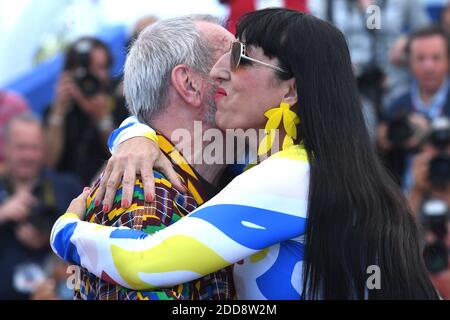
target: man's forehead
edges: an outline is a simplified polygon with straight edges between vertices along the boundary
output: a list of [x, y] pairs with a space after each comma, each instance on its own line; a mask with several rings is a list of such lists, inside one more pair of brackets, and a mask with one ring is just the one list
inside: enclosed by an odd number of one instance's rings
[[16, 120], [11, 120], [13, 121], [9, 126], [9, 128], [7, 136], [9, 136], [7, 140], [14, 141], [18, 139], [30, 139], [30, 137], [36, 138], [40, 138], [43, 133], [43, 129], [39, 124]]
[[228, 37], [222, 37], [220, 38], [215, 38], [215, 39], [211, 41], [211, 47], [212, 47], [214, 51], [218, 51], [221, 55], [226, 53], [230, 50], [232, 41], [234, 41], [234, 37], [231, 38], [231, 39]]
[[208, 42], [210, 42], [215, 50], [219, 50], [226, 51], [230, 48], [230, 43], [235, 39], [232, 33], [227, 30], [219, 25], [210, 22], [202, 21], [197, 22], [197, 23], [201, 32], [208, 38]]

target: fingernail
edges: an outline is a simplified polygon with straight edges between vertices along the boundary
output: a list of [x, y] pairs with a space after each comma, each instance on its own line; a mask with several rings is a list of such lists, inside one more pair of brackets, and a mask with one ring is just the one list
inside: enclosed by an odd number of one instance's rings
[[100, 200], [99, 199], [95, 199], [94, 205], [97, 206], [101, 205], [100, 204]]
[[91, 188], [88, 187], [84, 187], [83, 192], [85, 192]]
[[129, 202], [127, 200], [123, 200], [125, 201], [122, 201], [122, 207], [128, 208], [129, 206]]
[[146, 196], [146, 200], [147, 202], [151, 202], [153, 199], [152, 195], [151, 194], [147, 194]]
[[108, 212], [109, 210], [109, 206], [105, 204], [104, 206], [103, 204], [103, 212]]

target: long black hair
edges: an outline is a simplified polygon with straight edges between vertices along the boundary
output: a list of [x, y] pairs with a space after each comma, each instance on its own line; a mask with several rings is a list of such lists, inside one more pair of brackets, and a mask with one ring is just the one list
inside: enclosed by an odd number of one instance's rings
[[[290, 76], [279, 73], [281, 80], [295, 76], [299, 100], [297, 108], [301, 121], [299, 127], [300, 138], [307, 151], [311, 168], [305, 255], [303, 265], [303, 298], [314, 299], [435, 299], [439, 296], [433, 287], [424, 264], [419, 229], [402, 194], [382, 165], [371, 144], [362, 113], [356, 84], [352, 70], [349, 51], [343, 34], [332, 25], [313, 16], [296, 11], [278, 8], [257, 11], [244, 15], [237, 27], [237, 37], [249, 45], [261, 47], [267, 56], [279, 58], [280, 66], [290, 71]], [[380, 269], [381, 287], [371, 289], [366, 286], [372, 271], [368, 267], [374, 265]]]

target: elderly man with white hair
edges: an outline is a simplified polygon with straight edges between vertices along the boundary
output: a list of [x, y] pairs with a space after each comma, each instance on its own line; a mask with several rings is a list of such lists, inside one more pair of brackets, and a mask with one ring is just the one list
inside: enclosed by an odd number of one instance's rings
[[[142, 174], [135, 182], [132, 190], [126, 190], [120, 186], [114, 188], [114, 193], [121, 196], [116, 196], [110, 208], [108, 204], [102, 206], [100, 202], [95, 200], [99, 193], [99, 181], [93, 188], [86, 207], [85, 220], [108, 226], [124, 226], [141, 231], [146, 234], [152, 234], [163, 229], [182, 218], [214, 195], [218, 191], [213, 183], [226, 166], [222, 165], [191, 165], [179, 151], [183, 144], [190, 144], [194, 141], [184, 141], [175, 147], [171, 138], [175, 130], [183, 129], [193, 134], [195, 121], [203, 121], [203, 131], [214, 127], [214, 99], [215, 87], [209, 78], [208, 73], [219, 57], [225, 53], [234, 37], [217, 23], [213, 17], [202, 15], [192, 15], [160, 21], [144, 29], [133, 44], [128, 55], [125, 67], [124, 82], [125, 95], [129, 110], [138, 117], [141, 122], [148, 124], [157, 130], [154, 137], [161, 149], [173, 162], [165, 165], [172, 166], [185, 183], [187, 190], [179, 191], [169, 181], [166, 176], [154, 171], [155, 194], [144, 193], [143, 182], [153, 180], [152, 169], [142, 170]], [[194, 281], [178, 285], [172, 288], [157, 289], [150, 291], [138, 291], [130, 290], [118, 285], [110, 284], [112, 276], [103, 273], [99, 279], [82, 268], [80, 285], [75, 294], [76, 299], [162, 300], [195, 299], [234, 299], [234, 291], [231, 270], [227, 268]], [[111, 161], [103, 174], [104, 178], [111, 175]], [[134, 179], [135, 172], [131, 170], [125, 174], [125, 179]], [[111, 138], [116, 138], [123, 133], [118, 129]], [[136, 123], [132, 118], [127, 120], [129, 124]], [[132, 199], [130, 203], [126, 200], [128, 196]]]

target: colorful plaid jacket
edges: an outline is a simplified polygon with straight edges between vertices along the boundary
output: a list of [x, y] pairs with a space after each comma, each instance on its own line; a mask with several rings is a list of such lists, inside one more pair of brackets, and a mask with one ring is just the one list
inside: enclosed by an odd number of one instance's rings
[[[151, 234], [161, 230], [179, 220], [192, 211], [207, 200], [207, 196], [197, 173], [186, 161], [180, 161], [183, 157], [174, 147], [167, 138], [158, 133], [158, 138], [160, 147], [167, 157], [173, 159], [174, 167], [188, 188], [188, 192], [183, 194], [173, 188], [171, 184], [164, 176], [157, 172], [154, 172], [156, 196], [154, 201], [150, 203], [145, 201], [142, 181], [138, 178], [135, 183], [132, 205], [126, 210], [121, 208], [122, 185], [117, 191], [112, 210], [106, 214], [102, 211], [101, 205], [95, 207], [94, 200], [98, 187], [98, 181], [88, 200], [85, 220], [106, 226], [124, 226]], [[89, 300], [181, 300], [185, 299], [194, 300], [213, 300], [233, 299], [235, 295], [231, 269], [227, 268], [211, 274], [197, 280], [179, 285], [169, 289], [162, 289], [150, 291], [136, 291], [128, 289], [116, 284], [111, 284], [105, 280], [111, 281], [107, 274], [103, 274], [101, 279], [82, 268], [80, 274], [80, 286], [75, 290], [74, 299]]]

